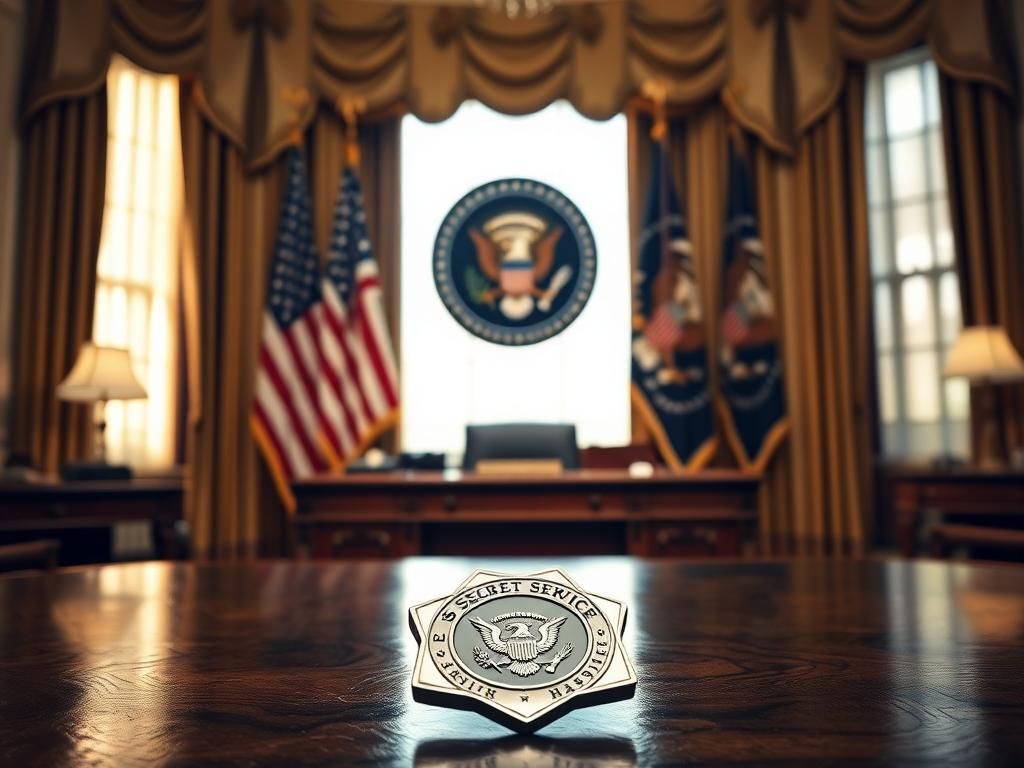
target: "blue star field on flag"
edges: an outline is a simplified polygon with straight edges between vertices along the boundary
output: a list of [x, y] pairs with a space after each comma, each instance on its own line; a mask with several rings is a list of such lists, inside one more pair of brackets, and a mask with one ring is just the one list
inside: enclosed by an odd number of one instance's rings
[[361, 186], [358, 178], [350, 167], [345, 167], [334, 214], [334, 223], [326, 267], [327, 278], [331, 280], [344, 305], [348, 306], [352, 300], [355, 288], [356, 268], [361, 260], [374, 258], [367, 230]]
[[307, 312], [320, 300], [320, 267], [313, 234], [310, 197], [306, 185], [306, 176], [303, 159], [298, 149], [293, 148], [288, 151], [288, 172], [285, 195], [275, 243], [268, 294], [268, 306], [279, 326], [284, 329]]

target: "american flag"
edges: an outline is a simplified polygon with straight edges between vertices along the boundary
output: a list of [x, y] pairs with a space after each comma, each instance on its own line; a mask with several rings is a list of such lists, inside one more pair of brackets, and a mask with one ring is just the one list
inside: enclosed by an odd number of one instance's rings
[[253, 434], [271, 470], [281, 498], [290, 510], [294, 509], [294, 498], [290, 487], [291, 481], [313, 475], [327, 467], [318, 439], [321, 427], [317, 390], [320, 366], [318, 348], [318, 318], [321, 308], [319, 263], [313, 236], [311, 206], [304, 163], [298, 148], [289, 151], [287, 181], [270, 269], [267, 302], [263, 312], [261, 341], [251, 418]]
[[380, 433], [395, 423], [398, 415], [398, 383], [396, 366], [383, 308], [378, 271], [368, 236], [361, 188], [358, 178], [350, 167], [345, 167], [341, 176], [328, 257], [323, 283], [323, 321], [321, 325], [321, 346], [324, 366], [319, 388], [325, 451], [333, 466], [340, 467], [359, 456]]

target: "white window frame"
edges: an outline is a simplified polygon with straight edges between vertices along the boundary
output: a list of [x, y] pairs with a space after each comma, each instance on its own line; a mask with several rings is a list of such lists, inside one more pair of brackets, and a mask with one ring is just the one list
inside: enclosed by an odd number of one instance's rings
[[[865, 119], [868, 129], [865, 136], [866, 171], [871, 175], [870, 148], [881, 147], [882, 178], [877, 180], [885, 191], [882, 201], [868, 199], [869, 226], [873, 226], [874, 213], [884, 212], [884, 237], [889, 256], [888, 268], [883, 272], [877, 270], [875, 253], [871, 260], [871, 300], [876, 320], [879, 308], [875, 305], [879, 286], [887, 285], [892, 348], [879, 352], [877, 331], [874, 338], [876, 362], [884, 355], [892, 355], [895, 396], [895, 420], [883, 422], [881, 367], [877, 369], [876, 387], [880, 452], [885, 459], [924, 459], [965, 455], [956, 451], [953, 439], [953, 426], [966, 421], [952, 417], [949, 411], [949, 390], [967, 385], [956, 381], [938, 381], [939, 426], [942, 444], [932, 453], [912, 452], [910, 442], [911, 419], [909, 415], [905, 369], [907, 356], [913, 352], [930, 351], [936, 353], [939, 373], [953, 338], [943, 338], [940, 286], [947, 274], [957, 281], [957, 296], [959, 301], [958, 275], [954, 258], [946, 265], [939, 265], [939, 247], [934, 206], [943, 202], [948, 206], [948, 176], [945, 184], [936, 187], [936, 174], [945, 172], [945, 167], [937, 168], [927, 145], [929, 134], [937, 129], [941, 140], [942, 124], [941, 104], [930, 104], [925, 72], [932, 60], [925, 47], [869, 64]], [[922, 105], [926, 118], [921, 131], [900, 134], [895, 137], [889, 134], [886, 110], [885, 78], [888, 74], [910, 66], [919, 67], [922, 85]], [[904, 273], [898, 267], [896, 220], [900, 205], [924, 204], [927, 210], [928, 236], [934, 262], [931, 267]], [[923, 195], [896, 200], [893, 196], [891, 148], [894, 142], [921, 135], [925, 142], [924, 158], [925, 190]], [[903, 312], [903, 287], [906, 281], [922, 277], [927, 280], [933, 301], [931, 319], [934, 325], [934, 339], [931, 344], [910, 347], [902, 332]], [[929, 108], [940, 116], [937, 124], [926, 121]], [[874, 111], [879, 135], [872, 137], [870, 127]], [[886, 432], [896, 439], [887, 445]], [[868, 241], [874, 246], [877, 232]]]

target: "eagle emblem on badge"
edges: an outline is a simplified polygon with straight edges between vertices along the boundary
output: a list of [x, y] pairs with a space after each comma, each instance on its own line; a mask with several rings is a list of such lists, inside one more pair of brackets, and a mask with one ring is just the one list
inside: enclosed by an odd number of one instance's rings
[[621, 640], [627, 611], [623, 603], [585, 591], [559, 569], [519, 576], [477, 570], [451, 594], [410, 608], [410, 625], [419, 645], [412, 685], [416, 702], [473, 710], [516, 730], [529, 732], [539, 728], [574, 708], [629, 698], [635, 692], [636, 676]]
[[580, 314], [592, 291], [596, 270], [596, 254], [593, 235], [583, 215], [573, 203], [560, 192], [540, 182], [526, 179], [505, 179], [488, 183], [470, 192], [455, 204], [442, 224], [434, 248], [434, 278], [442, 302], [457, 321], [473, 334], [496, 343], [516, 345], [536, 343], [559, 333]]
[[[503, 663], [492, 661], [488, 655], [478, 648], [474, 648], [474, 657], [481, 666], [493, 666], [499, 669], [507, 663], [511, 673], [527, 678], [541, 669], [541, 665], [535, 661], [539, 655], [548, 651], [557, 643], [559, 628], [566, 620], [565, 615], [549, 620], [541, 614], [514, 612], [496, 617], [490, 622], [476, 616], [470, 619], [488, 648], [493, 652], [507, 656], [509, 660]], [[568, 643], [550, 661], [551, 671], [572, 652], [572, 644]], [[540, 622], [538, 638], [533, 635], [532, 624], [521, 619], [533, 619]], [[518, 620], [508, 624], [503, 628], [499, 623], [513, 618]], [[513, 632], [502, 641], [503, 630]]]

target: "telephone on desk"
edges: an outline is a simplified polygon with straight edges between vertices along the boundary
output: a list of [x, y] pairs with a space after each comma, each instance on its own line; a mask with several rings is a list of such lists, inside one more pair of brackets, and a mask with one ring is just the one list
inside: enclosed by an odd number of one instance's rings
[[388, 454], [378, 448], [370, 448], [365, 455], [348, 465], [346, 471], [353, 474], [393, 472], [399, 470], [411, 470], [442, 471], [445, 466], [445, 455], [441, 453], [403, 453], [397, 456]]

